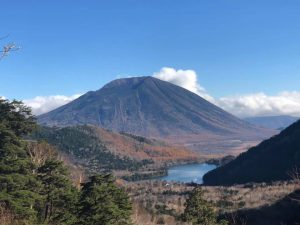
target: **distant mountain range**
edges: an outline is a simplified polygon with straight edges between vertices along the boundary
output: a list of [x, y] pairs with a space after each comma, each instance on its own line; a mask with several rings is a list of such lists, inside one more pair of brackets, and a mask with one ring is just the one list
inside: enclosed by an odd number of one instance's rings
[[296, 117], [295, 117], [284, 115], [280, 116], [272, 116], [254, 117], [250, 117], [243, 119], [248, 122], [256, 125], [259, 126], [272, 129], [281, 130], [289, 126], [295, 122], [300, 119], [300, 118]]
[[65, 105], [38, 117], [38, 122], [43, 125], [63, 127], [67, 126], [88, 124], [119, 132], [124, 132], [147, 137], [151, 137], [163, 139], [168, 139], [175, 143], [178, 141], [184, 144], [188, 144], [192, 143], [194, 149], [196, 145], [194, 141], [209, 140], [216, 140], [220, 138], [228, 140], [261, 140], [275, 133], [269, 129], [259, 128], [228, 113], [197, 95], [185, 89], [167, 82], [151, 77], [135, 77], [115, 80], [109, 83], [97, 91], [90, 91], [77, 99]]
[[225, 165], [218, 168], [206, 174], [203, 179], [206, 185], [226, 185], [239, 184], [251, 182], [268, 182], [280, 180], [287, 180], [292, 178], [292, 173], [296, 170], [300, 171], [300, 120], [287, 128], [277, 135], [263, 142], [257, 146], [250, 149], [246, 152], [241, 154], [234, 160]]

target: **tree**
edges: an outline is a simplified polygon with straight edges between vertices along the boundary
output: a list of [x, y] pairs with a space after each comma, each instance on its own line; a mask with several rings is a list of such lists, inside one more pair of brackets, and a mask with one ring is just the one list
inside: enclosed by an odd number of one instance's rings
[[76, 224], [85, 225], [128, 225], [132, 223], [130, 219], [132, 206], [126, 193], [121, 189], [116, 186], [114, 178], [110, 175], [100, 175], [92, 176], [89, 182], [84, 184], [80, 196], [78, 191], [72, 184], [67, 170], [62, 161], [59, 161], [57, 155], [53, 147], [44, 142], [40, 143], [22, 140], [25, 137], [36, 128], [35, 118], [31, 114], [31, 110], [20, 102], [16, 101], [9, 102], [8, 100], [0, 99], [0, 222], [6, 225], [42, 224], [61, 225], [72, 225]]
[[44, 198], [44, 200], [40, 212], [40, 220], [45, 223], [58, 224], [74, 224], [76, 220], [75, 210], [78, 199], [78, 192], [75, 187], [73, 187], [68, 175], [67, 169], [63, 164], [63, 162], [52, 159], [48, 159], [38, 170], [38, 176], [42, 184], [42, 188], [40, 193]]
[[217, 215], [214, 208], [212, 204], [207, 201], [203, 198], [203, 190], [199, 188], [195, 188], [189, 197], [189, 198], [186, 203], [186, 207], [183, 215], [183, 219], [186, 221], [190, 222], [194, 225], [226, 225], [226, 222], [224, 221], [217, 222]]
[[39, 168], [45, 164], [47, 160], [56, 159], [54, 160], [58, 159], [58, 153], [56, 149], [45, 141], [33, 142], [35, 141], [29, 141], [26, 146], [26, 149], [30, 157], [32, 162], [35, 166]]
[[38, 186], [38, 182], [32, 174], [34, 167], [30, 160], [24, 147], [25, 143], [21, 139], [22, 135], [26, 135], [34, 129], [35, 125], [34, 117], [32, 116], [29, 108], [25, 106], [20, 102], [16, 101], [9, 102], [0, 98], [0, 204], [6, 206], [4, 207], [16, 214], [18, 219], [25, 219], [30, 220], [34, 218], [36, 214], [34, 207], [39, 197], [36, 193], [36, 187]]
[[0, 124], [8, 130], [12, 132], [20, 139], [23, 135], [27, 135], [33, 131], [36, 127], [36, 121], [35, 117], [31, 114], [31, 109], [23, 104], [22, 102], [14, 100], [10, 102], [8, 100], [2, 99], [0, 96]]
[[90, 177], [90, 181], [84, 184], [83, 185], [82, 191], [79, 204], [79, 210], [78, 215], [81, 221], [77, 224], [84, 225], [128, 225], [132, 223], [130, 218], [131, 214], [132, 206], [126, 193], [115, 185], [113, 176], [109, 174], [107, 175], [97, 175]]
[[[21, 48], [17, 47], [14, 43], [9, 43], [5, 45], [2, 48], [2, 50], [0, 50], [0, 60], [6, 56], [10, 54], [10, 52], [16, 51], [20, 49]], [[0, 38], [0, 40], [2, 40], [6, 38], [7, 36]]]

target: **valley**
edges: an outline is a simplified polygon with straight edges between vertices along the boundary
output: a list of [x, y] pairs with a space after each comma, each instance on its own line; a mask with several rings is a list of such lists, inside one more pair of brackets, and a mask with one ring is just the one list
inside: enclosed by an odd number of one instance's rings
[[[123, 131], [114, 131], [94, 125], [88, 125], [48, 126], [35, 124], [35, 117], [22, 118], [25, 122], [29, 120], [32, 132], [23, 131], [25, 135], [18, 137], [20, 142], [24, 142], [25, 159], [31, 161], [40, 172], [46, 166], [44, 173], [65, 166], [70, 172], [69, 176], [65, 171], [47, 175], [47, 182], [52, 182], [51, 176], [64, 176], [63, 180], [73, 185], [74, 194], [84, 194], [82, 187], [89, 187], [90, 182], [98, 182], [99, 187], [109, 185], [112, 189], [98, 189], [104, 191], [109, 190], [118, 192], [120, 196], [124, 196], [128, 208], [124, 209], [135, 225], [153, 225], [157, 224], [174, 225], [190, 225], [189, 221], [185, 219], [188, 207], [195, 198], [202, 202], [198, 207], [207, 207], [212, 216], [213, 225], [221, 223], [236, 225], [244, 224], [251, 225], [259, 225], [263, 221], [270, 224], [293, 223], [298, 220], [297, 214], [300, 196], [298, 192], [300, 188], [299, 169], [299, 141], [300, 121], [296, 122], [276, 135], [254, 146], [262, 134], [260, 128], [249, 125], [257, 134], [245, 132], [240, 135], [231, 133], [220, 134], [216, 133], [163, 136], [161, 138], [147, 137]], [[19, 107], [30, 115], [30, 111], [22, 107], [22, 103], [2, 101], [4, 106]], [[7, 123], [4, 119], [2, 123], [17, 134], [18, 128], [14, 128], [14, 121]], [[82, 216], [69, 210], [71, 217], [82, 222]], [[28, 175], [35, 179], [44, 179], [39, 171], [37, 176], [29, 171]], [[118, 200], [115, 207], [122, 207], [122, 200]], [[258, 220], [257, 215], [264, 214], [264, 220]], [[41, 204], [48, 204], [47, 199], [41, 200]], [[41, 191], [37, 191], [40, 196], [45, 194]], [[10, 139], [4, 139], [5, 144]], [[201, 196], [192, 196], [197, 193]], [[288, 210], [283, 209], [288, 205]], [[98, 213], [103, 213], [102, 208]], [[280, 213], [275, 211], [280, 208]]]
[[153, 177], [159, 177], [165, 175], [167, 168], [173, 165], [202, 162], [211, 158], [207, 155], [202, 155], [198, 153], [179, 146], [175, 147], [164, 142], [130, 134], [113, 132], [105, 129], [93, 126], [77, 126], [73, 127], [55, 128], [45, 127], [41, 127], [28, 138], [37, 141], [46, 141], [50, 143], [54, 146], [69, 159], [73, 163], [83, 168], [88, 174], [111, 171], [118, 177], [130, 180], [149, 179]]
[[203, 163], [199, 163], [195, 164], [196, 163], [192, 164], [178, 165], [167, 168], [167, 175], [160, 177], [160, 181], [161, 180], [169, 182], [192, 183], [198, 184], [202, 184], [203, 182], [202, 177], [203, 179], [204, 174], [216, 168], [217, 166], [213, 164]]
[[[185, 224], [182, 217], [185, 212], [188, 200], [194, 191], [199, 189], [203, 194], [202, 198], [213, 208], [219, 220], [224, 219], [231, 225], [248, 224], [247, 219], [254, 221], [252, 216], [259, 212], [274, 213], [273, 207], [281, 207], [281, 200], [291, 206], [290, 214], [299, 209], [285, 198], [300, 189], [299, 179], [290, 178], [287, 174], [299, 166], [298, 157], [299, 122], [295, 123], [281, 132], [269, 126], [252, 125], [233, 116], [203, 99], [177, 86], [149, 77], [119, 79], [111, 82], [96, 92], [89, 92], [70, 103], [44, 115], [39, 116], [38, 121], [41, 127], [30, 137], [37, 141], [46, 140], [69, 157], [72, 163], [79, 166], [85, 171], [87, 177], [94, 173], [113, 173], [117, 178], [117, 184], [126, 191], [133, 202], [133, 213], [132, 218], [135, 224], [163, 224], [170, 225]], [[281, 119], [286, 125], [290, 121], [288, 117], [270, 118], [279, 124]], [[266, 214], [265, 221], [274, 222], [273, 217]], [[284, 221], [289, 218], [277, 217]], [[260, 224], [256, 220], [251, 225]]]
[[0, 225], [300, 225], [300, 44], [300, 1], [265, 0], [253, 1], [224, 0], [214, 1], [200, 0], [182, 1], [134, 1], [130, 0], [112, 1], [5, 1], [1, 1], [0, 62]]
[[[126, 190], [130, 195], [134, 202], [134, 209], [133, 220], [139, 225], [145, 224], [152, 225], [159, 224], [159, 221], [164, 221], [165, 225], [184, 224], [179, 220], [180, 215], [184, 212], [186, 199], [187, 199], [190, 192], [196, 187], [182, 183], [158, 181], [146, 181], [135, 183], [128, 183], [124, 184]], [[213, 187], [209, 186], [203, 186], [199, 187], [204, 191], [204, 198], [213, 203], [220, 215], [228, 218], [232, 218], [236, 217], [237, 220], [244, 220], [245, 224], [247, 221], [247, 216], [239, 217], [235, 212], [239, 210], [247, 211], [248, 210], [269, 206], [287, 196], [300, 188], [300, 181], [290, 181], [288, 182], [258, 183], [252, 183], [241, 185], [235, 185], [227, 187], [221, 186], [217, 186]], [[274, 224], [281, 221], [272, 221], [272, 217], [266, 218], [267, 222], [266, 224]], [[235, 221], [239, 224], [243, 223], [240, 221]]]

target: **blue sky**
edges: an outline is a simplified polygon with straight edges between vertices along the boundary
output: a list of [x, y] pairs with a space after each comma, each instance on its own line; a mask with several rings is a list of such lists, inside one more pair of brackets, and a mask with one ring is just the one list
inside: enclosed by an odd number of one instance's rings
[[273, 97], [283, 91], [299, 91], [300, 77], [300, 0], [253, 0], [249, 1], [233, 0], [180, 0], [153, 0], [149, 1], [133, 0], [95, 0], [31, 1], [1, 1], [0, 30], [2, 36], [9, 34], [1, 43], [13, 42], [21, 46], [21, 50], [0, 61], [0, 94], [8, 98], [29, 99], [39, 96], [64, 95], [68, 96], [98, 89], [116, 77], [150, 75], [164, 67], [187, 70], [194, 70], [198, 76], [198, 82], [215, 98], [226, 96], [251, 94], [262, 92]]

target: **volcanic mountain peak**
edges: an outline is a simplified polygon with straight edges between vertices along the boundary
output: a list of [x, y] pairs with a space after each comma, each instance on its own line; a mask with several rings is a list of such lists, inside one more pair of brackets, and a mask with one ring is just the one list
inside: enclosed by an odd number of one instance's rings
[[183, 88], [162, 80], [150, 76], [146, 77], [138, 77], [118, 79], [107, 84], [102, 88], [97, 91], [89, 92], [77, 99], [61, 107], [38, 117], [40, 124], [51, 126], [64, 126], [86, 124], [90, 124], [116, 131], [122, 131], [138, 135], [149, 137], [170, 137], [186, 135], [197, 135], [240, 136], [255, 137], [268, 136], [270, 133], [266, 129], [258, 128], [228, 113], [197, 95]]
[[138, 86], [143, 84], [149, 82], [156, 80], [158, 80], [159, 79], [149, 76], [141, 76], [143, 77], [139, 77], [123, 78], [117, 79], [112, 81], [105, 85], [104, 85], [102, 89], [109, 88], [114, 88], [120, 86], [124, 86], [122, 85], [128, 86], [134, 88], [138, 87]]

